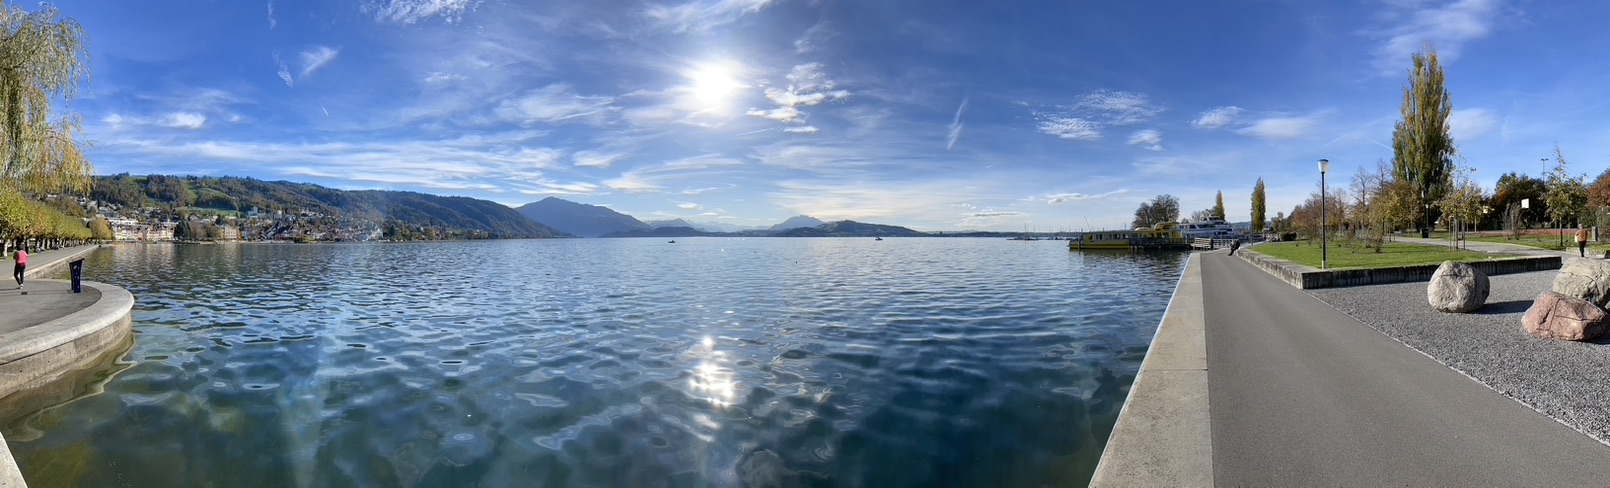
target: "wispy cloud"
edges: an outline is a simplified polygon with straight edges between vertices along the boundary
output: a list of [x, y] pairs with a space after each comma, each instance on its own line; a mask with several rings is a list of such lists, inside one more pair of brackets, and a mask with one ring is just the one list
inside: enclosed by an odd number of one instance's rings
[[829, 23], [825, 21], [821, 21], [809, 29], [798, 39], [793, 43], [797, 54], [808, 54], [818, 50], [821, 43], [832, 37], [835, 33]]
[[1501, 0], [1457, 0], [1436, 6], [1427, 6], [1428, 2], [1392, 2], [1382, 16], [1382, 25], [1368, 31], [1369, 35], [1382, 39], [1382, 44], [1375, 50], [1377, 67], [1385, 74], [1400, 74], [1406, 69], [1412, 53], [1419, 51], [1425, 43], [1431, 43], [1437, 48], [1440, 60], [1446, 64], [1459, 58], [1465, 44], [1488, 36], [1501, 16]]
[[1317, 116], [1312, 115], [1308, 116], [1288, 117], [1270, 117], [1255, 121], [1249, 125], [1236, 131], [1238, 134], [1273, 140], [1298, 138], [1307, 135], [1317, 122]]
[[786, 133], [801, 134], [815, 134], [820, 130], [816, 127], [807, 125], [805, 126], [800, 126], [786, 127], [782, 130]]
[[958, 108], [953, 118], [947, 138], [946, 151], [952, 150], [962, 134], [963, 126], [962, 118], [970, 101], [970, 97], [965, 97]]
[[677, 33], [700, 32], [731, 23], [747, 14], [759, 12], [771, 4], [773, 0], [697, 0], [682, 4], [669, 6], [661, 5], [651, 5], [643, 12], [646, 17], [663, 28]]
[[595, 151], [587, 151], [578, 151], [572, 155], [573, 164], [578, 167], [607, 168], [626, 156], [621, 153], [614, 153]]
[[281, 57], [278, 51], [274, 51], [272, 54], [273, 59], [278, 68], [276, 73], [281, 80], [289, 87], [294, 87], [294, 81], [288, 67]]
[[1197, 118], [1190, 122], [1193, 127], [1204, 129], [1217, 129], [1225, 127], [1234, 122], [1245, 110], [1236, 106], [1224, 106], [1208, 110], [1201, 113]]
[[267, 4], [267, 18], [270, 29], [277, 27], [277, 22], [275, 18], [275, 13], [274, 2], [271, 0]]
[[1126, 194], [1131, 191], [1127, 189], [1118, 189], [1109, 192], [1097, 194], [1071, 193], [1052, 194], [1045, 197], [1047, 204], [1055, 204], [1086, 200], [1102, 199], [1110, 196]]
[[1041, 133], [1055, 136], [1065, 140], [1083, 140], [1092, 141], [1102, 139], [1101, 124], [1091, 121], [1074, 117], [1047, 116], [1040, 118], [1037, 128]]
[[205, 125], [207, 118], [205, 115], [193, 112], [174, 112], [164, 116], [160, 124], [171, 128], [196, 129], [200, 129]]
[[1162, 151], [1161, 147], [1162, 137], [1160, 132], [1156, 130], [1147, 129], [1134, 132], [1130, 136], [1127, 143], [1131, 145], [1137, 145], [1155, 151]]
[[318, 46], [314, 49], [309, 51], [305, 51], [300, 54], [303, 67], [300, 74], [301, 78], [305, 79], [313, 73], [327, 65], [339, 55], [339, 50], [326, 46]]
[[1451, 113], [1448, 121], [1451, 134], [1456, 142], [1465, 142], [1477, 139], [1482, 136], [1492, 132], [1500, 126], [1499, 119], [1495, 114], [1485, 109], [1473, 108], [1455, 110]]
[[477, 0], [381, 0], [367, 2], [361, 7], [361, 11], [372, 16], [378, 21], [405, 24], [412, 24], [438, 16], [448, 23], [457, 23], [466, 12], [474, 10], [481, 2]]
[[[798, 108], [813, 106], [829, 101], [840, 101], [850, 98], [848, 90], [838, 89], [836, 82], [828, 78], [821, 63], [807, 63], [794, 66], [786, 77], [787, 83], [783, 88], [769, 87], [764, 90], [766, 97], [779, 106], [774, 109], [750, 109], [745, 115], [772, 120], [788, 124], [804, 124], [809, 116]], [[795, 133], [815, 133], [814, 129], [808, 132], [788, 131]]]
[[1109, 90], [1102, 89], [1084, 93], [1072, 106], [1057, 106], [1050, 109], [1033, 111], [1039, 132], [1068, 140], [1085, 140], [1090, 141], [1102, 139], [1102, 131], [1108, 127], [1133, 125], [1152, 119], [1165, 109], [1150, 102], [1149, 97], [1140, 93]]
[[979, 218], [1023, 215], [1025, 212], [1013, 211], [981, 211], [977, 212], [971, 212], [962, 214], [963, 217]]
[[435, 85], [439, 85], [466, 80], [467, 76], [456, 74], [452, 74], [440, 72], [430, 72], [423, 80], [426, 84]]
[[613, 98], [604, 96], [589, 96], [579, 95], [567, 84], [557, 83], [533, 90], [520, 97], [503, 101], [494, 110], [495, 114], [506, 121], [528, 125], [536, 123], [563, 123], [573, 121], [593, 123], [601, 123], [605, 120], [604, 116], [614, 111], [611, 105]]

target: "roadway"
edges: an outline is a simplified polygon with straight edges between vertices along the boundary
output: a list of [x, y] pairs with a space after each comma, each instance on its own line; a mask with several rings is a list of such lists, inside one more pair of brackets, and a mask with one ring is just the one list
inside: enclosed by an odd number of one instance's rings
[[1606, 486], [1610, 479], [1610, 448], [1498, 393], [1413, 350], [1258, 269], [1222, 252], [1199, 253], [1201, 258], [1211, 426], [1213, 477], [1217, 486]]

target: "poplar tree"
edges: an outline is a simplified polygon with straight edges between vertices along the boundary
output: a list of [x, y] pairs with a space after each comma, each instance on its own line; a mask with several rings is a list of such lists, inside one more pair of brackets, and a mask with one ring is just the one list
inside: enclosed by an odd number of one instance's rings
[[1217, 192], [1215, 205], [1212, 210], [1212, 215], [1222, 220], [1226, 220], [1225, 217], [1226, 212], [1225, 211], [1223, 195], [1222, 190]]
[[0, 5], [0, 181], [18, 191], [34, 193], [87, 192], [90, 187], [93, 170], [76, 139], [81, 119], [68, 112], [52, 119], [52, 102], [69, 102], [75, 95], [78, 84], [89, 76], [89, 64], [86, 35], [80, 25], [48, 5], [42, 5], [38, 11], [30, 12], [10, 4]]
[[1266, 216], [1266, 204], [1265, 185], [1262, 179], [1258, 178], [1253, 190], [1251, 198], [1251, 228], [1253, 233], [1260, 233], [1263, 229]]
[[[1395, 125], [1392, 147], [1394, 152], [1392, 167], [1394, 179], [1408, 183], [1415, 192], [1418, 200], [1414, 210], [1428, 209], [1428, 205], [1442, 199], [1448, 188], [1453, 168], [1454, 142], [1450, 133], [1448, 120], [1452, 110], [1451, 98], [1444, 86], [1444, 75], [1434, 48], [1427, 44], [1423, 52], [1413, 54], [1408, 86], [1404, 90], [1400, 121]], [[1408, 221], [1420, 222], [1424, 216], [1424, 225], [1430, 226], [1429, 209], [1424, 214], [1412, 216]]]

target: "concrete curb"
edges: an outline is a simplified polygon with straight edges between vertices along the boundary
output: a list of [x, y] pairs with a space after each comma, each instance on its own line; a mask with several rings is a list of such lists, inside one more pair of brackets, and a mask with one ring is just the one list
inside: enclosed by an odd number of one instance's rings
[[[82, 257], [100, 249], [101, 245], [93, 244], [89, 244], [70, 249], [71, 253], [58, 257], [52, 256], [50, 262], [37, 264], [31, 263], [24, 272], [25, 278], [32, 278], [46, 276], [56, 272], [65, 272], [69, 262]], [[37, 261], [31, 257], [30, 261]]]
[[[1389, 267], [1383, 268], [1332, 270], [1322, 270], [1257, 253], [1254, 248], [1238, 253], [1241, 258], [1288, 284], [1302, 290], [1337, 287], [1416, 282], [1428, 282], [1440, 264]], [[1512, 258], [1466, 262], [1489, 276], [1557, 269], [1561, 267], [1562, 261], [1561, 256], [1523, 256]]]
[[[0, 398], [48, 384], [59, 379], [63, 374], [87, 366], [108, 350], [122, 346], [132, 334], [131, 313], [134, 301], [131, 293], [118, 286], [86, 281], [81, 284], [101, 292], [101, 298], [91, 306], [50, 322], [9, 333], [0, 334]], [[9, 450], [0, 438], [0, 488], [26, 485]], [[64, 258], [55, 263], [67, 262]]]
[[1200, 255], [1193, 253], [1185, 268], [1122, 410], [1092, 479], [1091, 487], [1172, 486], [1212, 487], [1213, 475], [1204, 308]]

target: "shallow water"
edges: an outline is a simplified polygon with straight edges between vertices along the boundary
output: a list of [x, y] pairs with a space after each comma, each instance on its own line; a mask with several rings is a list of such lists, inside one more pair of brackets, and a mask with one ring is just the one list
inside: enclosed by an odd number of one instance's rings
[[1082, 485], [1088, 480], [1184, 263], [1185, 254], [1076, 253], [1057, 241], [947, 238], [873, 239], [690, 238], [553, 240], [333, 245], [122, 245], [90, 256], [85, 278], [122, 285], [135, 294], [136, 343], [124, 369], [95, 394], [14, 423], [4, 432], [31, 486], [767, 486], [999, 486]]

